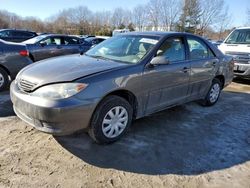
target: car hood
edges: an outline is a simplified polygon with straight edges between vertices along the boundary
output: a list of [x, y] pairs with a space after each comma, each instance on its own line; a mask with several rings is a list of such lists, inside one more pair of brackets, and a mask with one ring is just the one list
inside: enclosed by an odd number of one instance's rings
[[250, 53], [250, 45], [248, 44], [230, 44], [222, 43], [218, 48], [224, 53], [236, 52], [243, 53]]
[[17, 81], [24, 80], [35, 85], [34, 89], [43, 85], [52, 83], [65, 82], [69, 82], [77, 79], [83, 77], [93, 74], [116, 68], [123, 66], [126, 66], [126, 64], [108, 60], [98, 59], [83, 55], [84, 56], [78, 55], [70, 55], [66, 56], [63, 56], [55, 58], [52, 58], [35, 63], [26, 67], [18, 74], [16, 79]]

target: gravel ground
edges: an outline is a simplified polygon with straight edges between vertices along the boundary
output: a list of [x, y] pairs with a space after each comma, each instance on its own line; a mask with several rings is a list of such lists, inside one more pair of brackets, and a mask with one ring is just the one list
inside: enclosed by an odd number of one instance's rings
[[191, 103], [173, 108], [136, 121], [132, 125], [128, 134], [119, 141], [111, 145], [101, 146], [97, 145], [84, 133], [77, 134], [65, 137], [54, 137], [36, 130], [16, 117], [12, 109], [8, 91], [0, 94], [0, 187], [121, 187], [183, 187], [187, 188], [202, 187], [235, 187], [250, 188], [250, 81], [237, 80], [223, 91], [220, 100], [215, 106], [207, 108], [202, 107], [195, 103]]

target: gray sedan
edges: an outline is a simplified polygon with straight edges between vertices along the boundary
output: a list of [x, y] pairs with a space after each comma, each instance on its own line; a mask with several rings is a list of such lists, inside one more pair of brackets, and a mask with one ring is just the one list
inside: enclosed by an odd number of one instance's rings
[[9, 79], [14, 80], [18, 72], [23, 68], [28, 65], [32, 63], [32, 62], [29, 57], [29, 53], [25, 45], [16, 43], [6, 42], [0, 39], [0, 91], [2, 91], [7, 88], [10, 82]]
[[44, 34], [39, 36], [38, 36], [23, 42], [23, 44], [26, 44], [30, 54], [30, 58], [34, 61], [33, 62], [53, 57], [71, 54], [75, 54], [80, 53], [87, 50], [84, 49], [84, 47], [81, 42], [81, 39], [77, 37], [65, 35], [49, 34]]
[[233, 75], [233, 63], [232, 58], [224, 56], [214, 45], [199, 37], [191, 34], [179, 33], [146, 32], [144, 33], [130, 33], [114, 37], [103, 42], [91, 49], [84, 56], [76, 55], [66, 56], [47, 60], [27, 67], [22, 70], [11, 86], [11, 98], [16, 113], [19, 117], [39, 130], [56, 135], [67, 134], [84, 129], [88, 131], [90, 136], [98, 143], [110, 143], [115, 141], [123, 135], [131, 124], [132, 120], [137, 119], [173, 106], [196, 100], [200, 100], [203, 105], [208, 106], [214, 105], [219, 98], [222, 89], [232, 81]]

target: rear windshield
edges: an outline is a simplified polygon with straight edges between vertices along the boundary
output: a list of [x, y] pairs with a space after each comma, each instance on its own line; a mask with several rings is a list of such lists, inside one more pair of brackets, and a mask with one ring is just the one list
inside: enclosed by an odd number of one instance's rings
[[241, 30], [237, 30], [233, 31], [226, 41], [225, 43], [230, 44], [250, 44], [250, 29], [239, 29]]

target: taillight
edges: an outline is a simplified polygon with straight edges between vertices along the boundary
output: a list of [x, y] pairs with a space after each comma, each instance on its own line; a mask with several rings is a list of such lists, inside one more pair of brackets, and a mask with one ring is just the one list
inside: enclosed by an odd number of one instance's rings
[[29, 52], [26, 50], [22, 50], [18, 53], [22, 56], [29, 56]]

